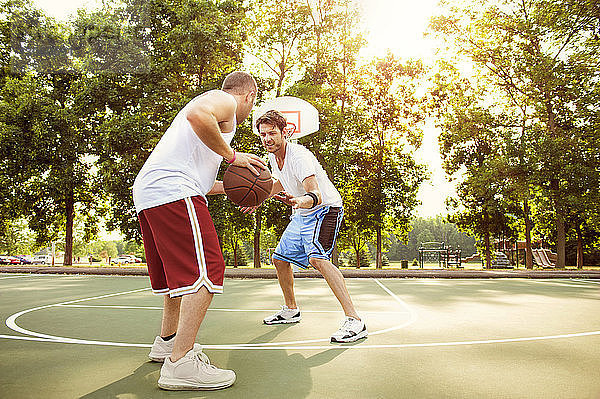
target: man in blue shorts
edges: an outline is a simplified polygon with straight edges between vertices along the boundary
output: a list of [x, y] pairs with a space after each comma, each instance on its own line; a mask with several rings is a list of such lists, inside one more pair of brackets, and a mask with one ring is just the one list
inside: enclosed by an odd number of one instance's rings
[[283, 234], [273, 255], [273, 262], [276, 268], [279, 283], [283, 293], [285, 304], [280, 311], [264, 319], [265, 324], [295, 323], [301, 321], [301, 314], [295, 299], [292, 263], [302, 268], [313, 267], [322, 274], [341, 305], [346, 316], [339, 330], [331, 336], [331, 342], [352, 342], [367, 336], [367, 328], [355, 310], [340, 270], [329, 261], [343, 216], [342, 198], [313, 154], [300, 144], [288, 142], [283, 132], [287, 124], [285, 117], [277, 111], [268, 111], [255, 122], [263, 145], [269, 153], [270, 166], [275, 179], [271, 195], [294, 207], [290, 223]]

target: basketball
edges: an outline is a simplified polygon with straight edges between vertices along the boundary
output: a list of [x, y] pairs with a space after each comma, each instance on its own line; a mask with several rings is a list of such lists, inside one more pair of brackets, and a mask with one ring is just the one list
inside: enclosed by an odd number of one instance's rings
[[240, 206], [247, 207], [255, 206], [261, 204], [270, 194], [273, 184], [271, 175], [268, 169], [262, 169], [255, 167], [261, 172], [259, 176], [254, 175], [248, 168], [231, 165], [226, 170], [223, 177], [223, 184], [225, 192], [229, 200]]

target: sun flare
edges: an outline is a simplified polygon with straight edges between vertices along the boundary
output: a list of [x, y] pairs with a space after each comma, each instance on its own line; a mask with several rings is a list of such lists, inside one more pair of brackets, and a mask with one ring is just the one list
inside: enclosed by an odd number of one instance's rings
[[431, 56], [433, 50], [431, 41], [423, 37], [431, 18], [436, 12], [438, 0], [364, 0], [360, 3], [363, 9], [368, 38], [367, 55], [382, 55], [388, 50], [402, 58], [423, 58]]

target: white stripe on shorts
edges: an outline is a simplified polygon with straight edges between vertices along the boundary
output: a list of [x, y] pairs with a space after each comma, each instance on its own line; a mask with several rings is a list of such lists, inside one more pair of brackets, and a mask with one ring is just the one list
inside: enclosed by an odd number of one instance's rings
[[191, 198], [188, 197], [183, 199], [186, 204], [188, 215], [192, 229], [194, 240], [195, 250], [199, 273], [199, 278], [191, 285], [186, 287], [182, 287], [169, 291], [170, 296], [179, 296], [194, 293], [198, 291], [202, 285], [206, 286], [207, 290], [212, 293], [223, 293], [223, 287], [215, 284], [209, 280], [204, 255], [204, 251], [200, 226], [198, 220], [193, 203]]

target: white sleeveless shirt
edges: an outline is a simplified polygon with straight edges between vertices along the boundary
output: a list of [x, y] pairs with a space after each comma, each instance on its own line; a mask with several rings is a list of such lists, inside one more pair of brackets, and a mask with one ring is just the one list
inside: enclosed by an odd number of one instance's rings
[[[191, 100], [177, 115], [148, 158], [134, 181], [133, 190], [133, 198], [137, 214], [143, 210], [179, 200], [188, 197], [199, 195], [205, 197], [214, 184], [221, 163], [223, 158], [206, 146], [193, 130], [187, 118], [187, 114], [191, 105], [195, 100]], [[234, 126], [232, 132], [222, 134], [223, 139], [230, 144], [236, 130], [236, 122], [234, 118]]]

